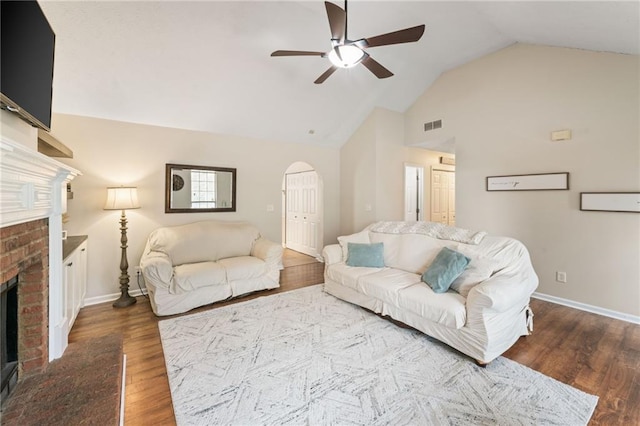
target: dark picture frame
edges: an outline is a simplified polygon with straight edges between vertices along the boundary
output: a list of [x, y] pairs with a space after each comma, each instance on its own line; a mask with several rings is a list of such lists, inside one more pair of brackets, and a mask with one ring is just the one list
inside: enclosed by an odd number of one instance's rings
[[[236, 168], [175, 164], [166, 164], [165, 171], [165, 213], [193, 213], [216, 212], [235, 212], [237, 208], [236, 194], [237, 172]], [[200, 182], [202, 184], [192, 186], [192, 178], [209, 180]], [[208, 199], [209, 194], [214, 198]]]

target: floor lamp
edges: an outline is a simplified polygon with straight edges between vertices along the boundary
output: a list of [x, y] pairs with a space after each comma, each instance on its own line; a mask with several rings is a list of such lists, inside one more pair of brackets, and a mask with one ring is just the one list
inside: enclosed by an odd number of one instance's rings
[[136, 187], [109, 187], [107, 190], [107, 200], [104, 207], [105, 210], [121, 210], [120, 226], [121, 234], [121, 257], [120, 268], [121, 272], [119, 280], [120, 284], [121, 295], [113, 304], [114, 307], [121, 308], [129, 306], [136, 303], [136, 299], [128, 294], [129, 285], [128, 264], [126, 251], [128, 239], [126, 234], [127, 228], [127, 221], [124, 210], [140, 208]]

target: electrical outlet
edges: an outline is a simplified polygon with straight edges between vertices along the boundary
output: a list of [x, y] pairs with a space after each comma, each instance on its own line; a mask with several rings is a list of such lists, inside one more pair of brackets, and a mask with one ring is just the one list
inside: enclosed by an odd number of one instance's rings
[[566, 272], [557, 271], [556, 274], [556, 281], [562, 283], [566, 283], [567, 281], [567, 276]]

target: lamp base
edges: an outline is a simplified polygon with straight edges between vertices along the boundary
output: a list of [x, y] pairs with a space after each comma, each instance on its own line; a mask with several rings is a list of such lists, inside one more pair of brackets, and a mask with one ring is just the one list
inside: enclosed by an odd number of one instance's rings
[[121, 258], [120, 267], [121, 273], [119, 278], [121, 294], [119, 298], [113, 303], [113, 307], [118, 308], [123, 308], [132, 305], [136, 303], [136, 299], [128, 294], [129, 285], [128, 264], [126, 252], [127, 244], [128, 241], [126, 233], [127, 227], [127, 220], [125, 215], [125, 211], [123, 208], [120, 221], [121, 239]]
[[127, 293], [123, 292], [119, 298], [114, 302], [112, 306], [116, 308], [123, 308], [132, 305], [136, 303], [136, 298], [131, 296]]

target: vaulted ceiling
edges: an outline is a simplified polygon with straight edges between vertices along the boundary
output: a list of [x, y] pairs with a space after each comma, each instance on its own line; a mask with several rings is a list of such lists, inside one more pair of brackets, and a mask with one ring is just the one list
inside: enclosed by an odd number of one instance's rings
[[43, 1], [39, 2], [56, 34], [53, 112], [251, 137], [262, 139], [338, 146], [345, 142], [375, 106], [402, 112], [408, 108], [442, 72], [517, 42], [640, 55], [640, 3], [636, 1], [573, 2], [395, 1], [349, 1], [348, 8], [349, 37], [355, 40], [425, 23], [426, 31], [420, 42], [368, 49], [372, 57], [396, 74], [391, 78], [380, 80], [362, 66], [336, 72], [322, 85], [312, 82], [329, 67], [328, 59], [316, 57], [271, 58], [270, 53], [277, 49], [326, 51], [330, 50], [330, 33], [323, 1], [95, 1], [73, 2]]

